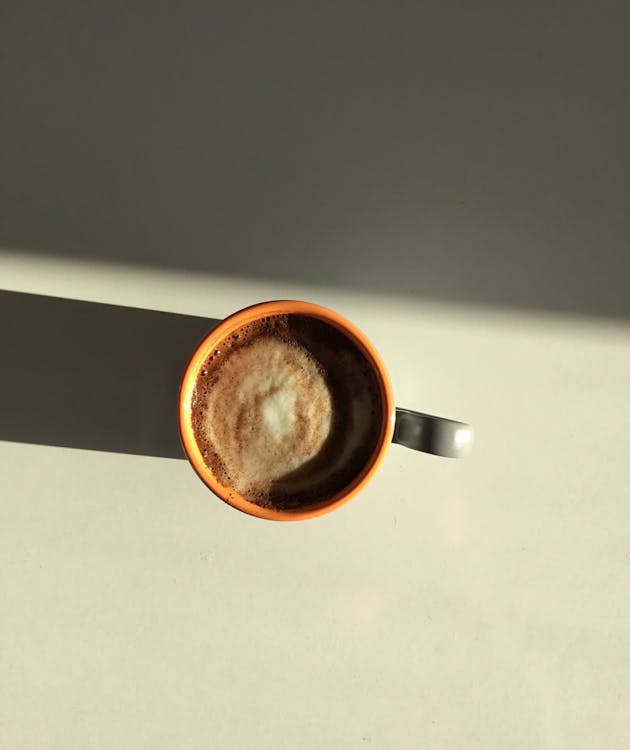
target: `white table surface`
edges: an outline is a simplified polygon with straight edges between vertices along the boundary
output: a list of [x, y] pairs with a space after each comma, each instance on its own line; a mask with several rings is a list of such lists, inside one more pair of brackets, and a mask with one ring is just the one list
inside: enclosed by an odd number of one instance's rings
[[[438, 6], [403, 10], [299, 11], [290, 6], [256, 15], [205, 5], [162, 15], [148, 7], [120, 17], [113, 6], [38, 12], [14, 3], [2, 25], [2, 90], [7, 97], [0, 126], [0, 287], [6, 290], [218, 318], [251, 303], [276, 298], [305, 299], [329, 306], [351, 319], [373, 340], [390, 370], [398, 405], [472, 422], [477, 445], [466, 461], [440, 459], [393, 445], [371, 485], [345, 508], [306, 523], [276, 524], [248, 517], [214, 499], [183, 460], [4, 440], [0, 446], [0, 747], [10, 750], [197, 750], [355, 748], [477, 750], [626, 750], [630, 745], [630, 318], [628, 306], [627, 99], [624, 95], [622, 6], [605, 2], [592, 8], [532, 3], [516, 12], [493, 2], [469, 12]], [[0, 368], [16, 367], [10, 351], [1, 351]]]
[[0, 701], [6, 747], [95, 747], [405, 747], [624, 748], [629, 735], [628, 458], [630, 451], [630, 331], [627, 324], [482, 310], [290, 285], [48, 260], [6, 252], [1, 257], [4, 280], [11, 289], [220, 317], [254, 301], [282, 297], [315, 300], [346, 314], [372, 338], [388, 364], [398, 404], [472, 421], [478, 439], [472, 457], [459, 461], [435, 458], [394, 445], [372, 484], [348, 506], [321, 518], [292, 525], [255, 520], [224, 505], [205, 489], [185, 461], [1, 442], [3, 478], [0, 533], [3, 600]]

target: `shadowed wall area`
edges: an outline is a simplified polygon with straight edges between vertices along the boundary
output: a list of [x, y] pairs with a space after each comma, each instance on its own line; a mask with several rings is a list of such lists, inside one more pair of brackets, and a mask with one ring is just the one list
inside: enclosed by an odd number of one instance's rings
[[606, 0], [601, 3], [400, 2], [394, 3], [215, 2], [45, 3], [4, 3], [0, 25], [2, 117], [0, 121], [0, 245], [46, 253], [383, 291], [443, 300], [625, 317], [630, 316], [627, 280], [630, 270], [628, 197], [630, 110], [625, 78], [629, 5]]

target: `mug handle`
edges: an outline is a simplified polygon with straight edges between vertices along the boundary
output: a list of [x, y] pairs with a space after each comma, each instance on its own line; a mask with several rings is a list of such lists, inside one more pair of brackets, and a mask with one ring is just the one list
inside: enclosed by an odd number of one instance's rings
[[473, 430], [471, 426], [461, 422], [417, 412], [401, 408], [396, 408], [394, 433], [392, 441], [412, 449], [444, 457], [461, 458], [470, 454], [473, 442]]

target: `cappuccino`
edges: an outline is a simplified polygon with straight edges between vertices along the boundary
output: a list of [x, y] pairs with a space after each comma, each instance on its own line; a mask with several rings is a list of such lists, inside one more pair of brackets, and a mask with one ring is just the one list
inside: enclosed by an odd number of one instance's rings
[[290, 509], [331, 499], [356, 477], [369, 460], [378, 442], [382, 416], [380, 390], [373, 368], [359, 348], [345, 335], [333, 326], [313, 317], [289, 314], [265, 317], [234, 331], [208, 355], [198, 375], [192, 401], [192, 425], [196, 441], [207, 465], [220, 483], [262, 507]]

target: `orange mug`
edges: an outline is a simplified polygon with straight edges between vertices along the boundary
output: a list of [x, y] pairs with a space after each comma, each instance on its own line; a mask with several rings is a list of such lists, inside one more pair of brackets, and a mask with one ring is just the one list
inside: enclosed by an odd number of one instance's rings
[[[413, 449], [441, 456], [458, 458], [468, 454], [472, 446], [472, 427], [463, 423], [396, 407], [389, 377], [382, 359], [368, 338], [352, 323], [337, 313], [324, 307], [307, 302], [284, 300], [260, 303], [241, 310], [227, 317], [203, 339], [190, 359], [182, 380], [179, 397], [179, 427], [182, 444], [192, 466], [203, 482], [222, 500], [245, 513], [265, 519], [281, 521], [303, 520], [325, 514], [345, 504], [365, 487], [377, 471], [391, 443], [395, 442]], [[372, 367], [380, 390], [382, 409], [379, 438], [369, 459], [350, 483], [329, 499], [290, 510], [262, 507], [250, 501], [232, 488], [221, 483], [206, 463], [194, 435], [192, 424], [192, 399], [196, 383], [206, 358], [237, 330], [248, 324], [268, 316], [287, 314], [308, 316], [321, 320], [342, 332], [363, 354]]]

